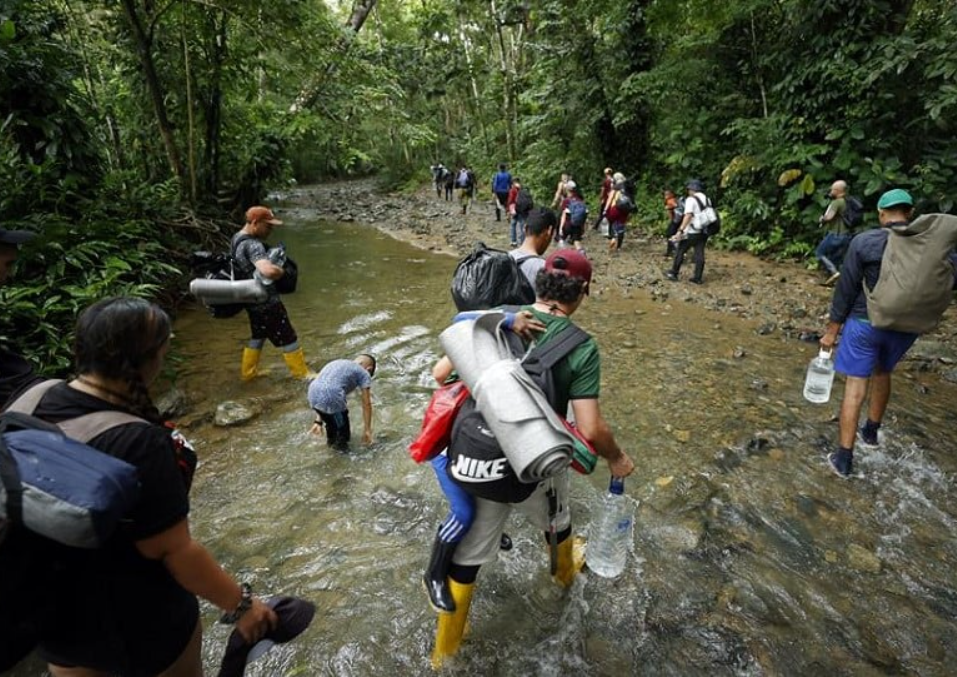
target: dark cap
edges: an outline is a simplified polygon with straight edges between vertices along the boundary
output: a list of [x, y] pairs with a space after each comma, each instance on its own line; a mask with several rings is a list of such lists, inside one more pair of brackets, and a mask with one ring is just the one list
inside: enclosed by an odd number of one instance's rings
[[578, 250], [569, 248], [557, 250], [547, 257], [544, 270], [551, 273], [558, 273], [590, 283], [592, 276], [592, 266], [587, 257]]
[[686, 188], [695, 192], [704, 192], [704, 184], [698, 179], [691, 179], [686, 183]]
[[268, 223], [272, 225], [281, 225], [284, 223], [277, 218], [272, 211], [272, 210], [264, 206], [253, 206], [248, 209], [245, 215], [247, 223], [262, 222]]
[[17, 230], [7, 230], [0, 228], [0, 243], [14, 245], [18, 245], [23, 244], [35, 238], [37, 234], [31, 231]]
[[278, 617], [277, 627], [268, 632], [263, 639], [251, 645], [246, 642], [237, 630], [233, 630], [229, 638], [219, 672], [217, 677], [243, 677], [246, 665], [264, 654], [277, 643], [286, 643], [301, 634], [310, 624], [315, 612], [315, 606], [309, 601], [293, 597], [271, 597], [264, 603], [272, 607]]

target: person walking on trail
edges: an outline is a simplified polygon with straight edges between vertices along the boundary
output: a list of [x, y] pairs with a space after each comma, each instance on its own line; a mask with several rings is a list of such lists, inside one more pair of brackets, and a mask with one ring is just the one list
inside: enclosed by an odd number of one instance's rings
[[[835, 347], [839, 331], [841, 335], [835, 361], [835, 370], [845, 375], [846, 380], [840, 412], [838, 447], [827, 457], [833, 472], [843, 477], [852, 476], [855, 440], [865, 449], [875, 449], [880, 443], [879, 430], [891, 395], [891, 372], [919, 336], [915, 333], [876, 328], [871, 323], [865, 289], [873, 291], [881, 275], [884, 253], [892, 227], [905, 226], [912, 220], [914, 200], [906, 190], [894, 189], [883, 193], [877, 205], [880, 228], [868, 230], [854, 237], [849, 246], [839, 280], [833, 292], [828, 326], [820, 341], [821, 348], [830, 351]], [[868, 416], [862, 427], [858, 429], [860, 413], [869, 390]], [[957, 258], [951, 250], [950, 263], [957, 264]]]
[[361, 354], [353, 360], [339, 359], [327, 363], [308, 386], [307, 397], [310, 407], [316, 412], [317, 416], [309, 432], [317, 435], [325, 428], [327, 445], [338, 450], [344, 450], [348, 447], [351, 437], [351, 432], [347, 399], [349, 394], [359, 388], [361, 395], [363, 418], [363, 428], [362, 443], [368, 445], [372, 443], [372, 421], [373, 411], [371, 395], [372, 378], [376, 370], [376, 360], [371, 354]]
[[518, 246], [524, 238], [526, 223], [528, 218], [534, 207], [534, 202], [530, 193], [517, 179], [513, 182], [514, 200], [514, 211], [510, 225], [510, 232], [511, 246]]
[[501, 221], [502, 212], [506, 210], [506, 206], [508, 202], [509, 193], [513, 180], [511, 175], [507, 170], [507, 165], [503, 163], [498, 165], [498, 171], [492, 178], [491, 186], [495, 199], [495, 206], [496, 222]]
[[621, 251], [627, 222], [635, 207], [634, 202], [633, 192], [625, 176], [617, 171], [613, 176], [614, 183], [604, 206], [605, 216], [608, 222], [608, 231], [607, 236], [609, 243], [609, 251], [616, 252]]
[[447, 167], [443, 179], [444, 197], [445, 201], [452, 201], [454, 196], [455, 181], [456, 177], [455, 173], [449, 169]]
[[[497, 557], [504, 526], [514, 506], [548, 537], [557, 530], [557, 558], [555, 579], [562, 586], [570, 586], [582, 563], [574, 557], [567, 474], [563, 472], [539, 485], [527, 499], [514, 504], [475, 498], [474, 521], [453, 555], [448, 584], [455, 607], [454, 613], [440, 613], [431, 664], [437, 669], [460, 649], [479, 568]], [[553, 369], [560, 402], [554, 411], [564, 417], [570, 402], [578, 429], [607, 462], [613, 476], [628, 477], [635, 467], [632, 459], [621, 450], [600, 410], [600, 358], [596, 342], [591, 337], [579, 345]], [[522, 308], [546, 326], [536, 345], [543, 345], [554, 339], [572, 323], [571, 319], [588, 294], [592, 276], [592, 265], [581, 252], [565, 248], [552, 253], [546, 260], [544, 269], [536, 278], [536, 302]]]
[[694, 273], [690, 281], [695, 284], [703, 284], [703, 272], [705, 264], [705, 248], [708, 236], [696, 216], [705, 210], [709, 203], [709, 198], [705, 195], [703, 183], [699, 180], [693, 179], [686, 184], [687, 196], [684, 203], [684, 213], [681, 223], [672, 239], [676, 242], [677, 247], [671, 269], [666, 272], [667, 279], [674, 281], [678, 280], [680, 269], [684, 260], [685, 254], [689, 248], [694, 248]]
[[675, 193], [671, 190], [665, 190], [663, 195], [664, 199], [664, 205], [668, 220], [665, 236], [666, 238], [666, 248], [665, 257], [673, 257], [676, 246], [673, 238], [677, 232], [684, 214], [683, 197], [680, 205]]
[[[3, 345], [0, 348], [0, 405], [6, 402], [13, 393], [42, 378], [35, 374], [33, 367], [29, 361], [16, 352]], [[20, 252], [20, 245], [28, 243], [36, 237], [36, 233], [29, 231], [0, 229], [0, 285], [5, 284], [11, 275], [15, 264]]]
[[563, 172], [557, 185], [551, 204], [551, 208], [556, 210], [559, 209], [562, 201], [567, 195], [567, 186], [568, 182], [572, 181], [572, 175], [567, 172]]
[[[241, 377], [245, 382], [259, 375], [258, 368], [263, 348], [267, 339], [282, 351], [287, 366], [294, 378], [307, 378], [310, 374], [297, 334], [290, 321], [288, 313], [274, 284], [267, 284], [268, 296], [265, 302], [246, 306], [251, 333], [251, 337], [243, 351], [241, 366]], [[239, 279], [248, 279], [258, 275], [262, 279], [273, 282], [284, 275], [284, 269], [272, 261], [266, 241], [276, 226], [282, 225], [282, 221], [276, 218], [271, 209], [265, 206], [253, 206], [246, 211], [246, 224], [232, 238], [232, 252]]]
[[568, 189], [568, 196], [564, 202], [562, 207], [559, 228], [563, 242], [570, 243], [575, 249], [583, 251], [582, 243], [587, 215], [587, 207], [580, 191], [572, 181]]
[[605, 216], [605, 206], [608, 200], [609, 195], [613, 189], [614, 183], [612, 167], [605, 167], [603, 178], [601, 185], [599, 195], [599, 205], [597, 217], [593, 226], [593, 230], [597, 230], [600, 226], [602, 220]]
[[534, 289], [538, 272], [544, 268], [545, 262], [542, 257], [551, 242], [557, 222], [557, 216], [549, 209], [533, 209], [526, 222], [524, 240], [520, 246], [510, 251], [509, 254], [515, 259], [523, 273]]
[[118, 297], [101, 300], [86, 308], [77, 319], [74, 349], [76, 377], [69, 382], [44, 382], [23, 393], [25, 399], [39, 398], [32, 415], [55, 425], [87, 415], [126, 415], [132, 418], [94, 437], [89, 444], [104, 453], [135, 467], [139, 485], [138, 495], [116, 531], [102, 547], [91, 549], [65, 548], [69, 553], [50, 550], [51, 573], [32, 572], [50, 580], [31, 593], [29, 604], [4, 606], [4, 614], [38, 612], [39, 654], [54, 675], [202, 675], [202, 626], [198, 596], [224, 611], [221, 622], [233, 624], [247, 643], [253, 644], [277, 627], [277, 614], [245, 585], [237, 582], [191, 534], [189, 493], [197, 460], [195, 452], [182, 435], [165, 424], [150, 397], [149, 386], [161, 372], [172, 336], [170, 319], [160, 307], [140, 299]]
[[447, 174], [451, 172], [440, 162], [430, 167], [433, 178], [433, 186], [436, 192], [437, 197], [441, 198]]
[[459, 170], [455, 179], [455, 187], [457, 191], [462, 215], [466, 214], [474, 193], [475, 187], [475, 178], [473, 173], [467, 166], [463, 165]]
[[821, 266], [829, 276], [825, 282], [828, 286], [835, 283], [840, 277], [840, 268], [844, 254], [852, 237], [845, 222], [844, 215], [846, 209], [847, 183], [842, 180], [838, 180], [833, 183], [827, 196], [829, 200], [828, 206], [818, 223], [828, 231], [815, 250], [815, 255]]

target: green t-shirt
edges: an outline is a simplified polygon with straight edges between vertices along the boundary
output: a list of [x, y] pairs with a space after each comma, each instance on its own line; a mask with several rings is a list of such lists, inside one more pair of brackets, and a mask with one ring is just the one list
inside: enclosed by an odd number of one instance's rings
[[[830, 203], [825, 213], [825, 219], [824, 223], [829, 230], [834, 233], [839, 235], [847, 232], [847, 228], [843, 218], [846, 207], [846, 203], [845, 198], [835, 198]], [[828, 215], [831, 218], [827, 219]]]
[[[570, 399], [598, 399], [600, 391], [600, 359], [597, 344], [592, 336], [586, 341], [578, 346], [564, 359], [555, 366], [553, 372], [554, 383], [560, 399], [556, 410], [564, 416]], [[531, 306], [524, 306], [523, 310], [531, 310], [537, 319], [546, 325], [546, 330], [536, 337], [535, 345], [543, 345], [554, 339], [571, 321], [566, 317], [554, 315], [540, 311]]]

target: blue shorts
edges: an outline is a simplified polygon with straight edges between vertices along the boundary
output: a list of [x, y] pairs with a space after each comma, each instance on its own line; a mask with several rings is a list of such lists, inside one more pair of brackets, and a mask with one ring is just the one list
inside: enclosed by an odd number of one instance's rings
[[850, 317], [844, 325], [835, 363], [836, 371], [852, 377], [869, 378], [877, 367], [884, 372], [890, 373], [917, 338], [918, 334], [874, 328], [868, 321]]

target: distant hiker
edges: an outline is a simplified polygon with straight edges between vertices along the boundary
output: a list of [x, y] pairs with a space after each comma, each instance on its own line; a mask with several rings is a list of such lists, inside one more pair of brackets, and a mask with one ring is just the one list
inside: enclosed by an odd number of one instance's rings
[[308, 386], [307, 397], [310, 407], [318, 414], [309, 432], [318, 435], [325, 428], [327, 444], [334, 449], [343, 450], [347, 448], [351, 438], [351, 431], [347, 398], [350, 393], [358, 389], [361, 393], [363, 417], [363, 428], [362, 443], [367, 445], [372, 443], [372, 418], [373, 410], [371, 396], [372, 379], [376, 370], [376, 359], [370, 354], [361, 354], [353, 360], [341, 359], [333, 360], [326, 364]]
[[[17, 353], [4, 346], [0, 346], [0, 406], [14, 393], [41, 378], [35, 374], [30, 362]], [[29, 231], [0, 229], [0, 284], [5, 284], [12, 273], [16, 261], [19, 256], [19, 246], [33, 240], [37, 234]]]
[[[296, 333], [275, 284], [268, 284], [267, 288], [269, 295], [264, 303], [246, 306], [251, 333], [251, 337], [243, 351], [241, 369], [241, 378], [247, 382], [257, 376], [262, 349], [267, 339], [282, 351], [284, 360], [292, 375], [297, 378], [306, 378], [310, 373]], [[257, 275], [273, 283], [285, 274], [284, 269], [270, 260], [265, 241], [272, 233], [273, 229], [283, 223], [266, 206], [253, 206], [246, 211], [246, 225], [232, 237], [232, 250], [238, 274], [243, 279], [249, 279]]]
[[844, 254], [852, 237], [845, 223], [844, 216], [846, 206], [847, 184], [844, 180], [836, 180], [832, 185], [827, 195], [829, 202], [825, 212], [819, 219], [819, 224], [828, 231], [815, 250], [815, 256], [829, 276], [825, 282], [826, 286], [836, 282], [840, 276], [840, 269]]
[[549, 209], [533, 209], [525, 222], [525, 235], [522, 245], [508, 253], [516, 259], [521, 270], [534, 288], [538, 272], [543, 269], [545, 263], [542, 257], [551, 242], [557, 223], [557, 218], [554, 212]]
[[[221, 622], [234, 624], [248, 644], [253, 644], [277, 626], [277, 613], [224, 570], [214, 556], [194, 537], [190, 525], [190, 490], [197, 459], [194, 450], [181, 434], [166, 425], [150, 397], [149, 386], [162, 371], [172, 336], [170, 319], [162, 309], [139, 298], [108, 298], [86, 308], [77, 319], [74, 348], [76, 378], [70, 381], [44, 384], [33, 415], [53, 424], [88, 415], [129, 415], [132, 419], [94, 437], [88, 444], [108, 455], [135, 467], [140, 490], [131, 507], [121, 517], [122, 524], [102, 547], [90, 549], [66, 548], [61, 561], [54, 561], [48, 584], [30, 592], [28, 602], [4, 599], [4, 615], [40, 611], [38, 655], [48, 662], [52, 675], [201, 675], [203, 622], [198, 597], [204, 598], [223, 613]], [[57, 560], [61, 552], [48, 549], [50, 558]]]
[[446, 177], [450, 172], [442, 163], [438, 163], [430, 167], [433, 178], [433, 184], [437, 197], [441, 198], [445, 183]]
[[555, 193], [551, 205], [552, 209], [559, 209], [562, 201], [567, 195], [567, 185], [569, 181], [572, 181], [572, 175], [567, 172], [563, 172], [558, 183], [557, 184]]
[[613, 176], [613, 186], [606, 200], [604, 208], [606, 218], [608, 222], [608, 231], [609, 251], [617, 252], [621, 250], [627, 222], [635, 208], [633, 192], [633, 188], [622, 173], [616, 172]]
[[[569, 501], [567, 470], [540, 483], [528, 497], [516, 503], [506, 503], [475, 497], [474, 522], [452, 553], [447, 585], [454, 611], [439, 614], [432, 664], [436, 670], [459, 650], [464, 635], [476, 579], [481, 565], [493, 561], [498, 555], [501, 534], [514, 507], [550, 540], [554, 549], [554, 580], [565, 588], [571, 585], [582, 563], [573, 550], [572, 523]], [[612, 476], [628, 477], [634, 469], [634, 462], [618, 445], [599, 408], [600, 380], [600, 360], [597, 343], [590, 337], [579, 344], [552, 369], [562, 377], [554, 379], [560, 403], [553, 407], [558, 416], [565, 417], [570, 403], [578, 429], [607, 462]], [[541, 346], [559, 338], [565, 330], [574, 326], [570, 319], [587, 296], [592, 276], [592, 265], [582, 253], [568, 248], [551, 253], [537, 278], [535, 303], [522, 308], [547, 327], [535, 344]]]
[[[903, 331], [876, 327], [877, 319], [868, 299], [869, 292], [878, 292], [884, 266], [890, 265], [884, 258], [885, 250], [892, 245], [889, 238], [914, 238], [918, 235], [897, 234], [898, 229], [906, 229], [912, 221], [913, 199], [906, 190], [894, 189], [883, 193], [877, 204], [880, 227], [859, 234], [851, 240], [831, 303], [829, 324], [819, 343], [822, 349], [832, 351], [841, 332], [835, 363], [835, 371], [847, 375], [840, 412], [838, 447], [828, 457], [830, 468], [840, 476], [847, 477], [853, 473], [853, 455], [856, 439], [864, 449], [874, 449], [880, 445], [879, 429], [891, 394], [891, 372], [919, 336], [916, 331]], [[944, 268], [943, 285], [936, 283], [930, 291], [936, 295], [942, 295], [942, 305], [930, 320], [930, 326], [936, 324], [939, 314], [952, 300], [951, 288], [957, 284], [957, 274], [953, 267], [957, 260], [952, 250], [954, 238], [951, 234], [950, 246], [928, 253]], [[895, 271], [894, 278], [918, 278], [919, 270], [929, 268], [927, 261], [905, 261], [902, 256], [893, 264], [914, 266], [918, 271]], [[859, 416], [869, 387], [870, 392], [867, 419], [859, 430]], [[910, 312], [921, 312], [923, 308], [913, 308], [915, 295], [909, 293], [904, 301]], [[950, 252], [950, 268], [942, 261]]]
[[596, 220], [593, 226], [593, 230], [597, 230], [600, 226], [602, 220], [605, 216], [605, 207], [608, 197], [614, 187], [613, 171], [611, 167], [605, 167], [599, 194], [599, 206]]
[[453, 201], [456, 175], [452, 170], [447, 168], [443, 176], [442, 183], [444, 190], [444, 197], [445, 201]]
[[587, 215], [587, 207], [579, 189], [574, 183], [570, 181], [568, 191], [568, 196], [564, 202], [561, 213], [559, 228], [563, 235], [563, 240], [578, 250], [582, 250], [582, 243]]
[[510, 224], [510, 238], [512, 247], [517, 246], [522, 242], [525, 235], [525, 227], [526, 221], [534, 206], [534, 201], [528, 189], [515, 179], [513, 186], [514, 195], [513, 212]]
[[679, 215], [679, 202], [675, 194], [672, 190], [664, 190], [664, 206], [668, 221], [665, 234], [666, 240], [666, 249], [665, 256], [669, 257], [673, 256], [675, 249], [675, 243], [672, 239], [677, 232], [683, 216], [683, 205]]
[[705, 264], [705, 248], [708, 236], [700, 216], [711, 203], [704, 192], [704, 186], [700, 180], [692, 179], [686, 185], [687, 196], [684, 203], [684, 215], [675, 235], [671, 238], [677, 245], [676, 251], [671, 269], [666, 272], [667, 279], [677, 282], [680, 269], [684, 260], [685, 254], [689, 248], [694, 247], [694, 273], [690, 281], [695, 284], [703, 284], [703, 272]]
[[502, 213], [506, 208], [510, 189], [513, 181], [511, 174], [507, 170], [507, 165], [503, 163], [498, 165], [498, 171], [493, 177], [491, 183], [491, 188], [495, 198], [495, 207], [496, 221], [500, 221]]
[[463, 215], [467, 213], [468, 207], [472, 199], [476, 186], [474, 173], [467, 166], [463, 165], [459, 170], [455, 178], [455, 187], [458, 192], [458, 197]]

